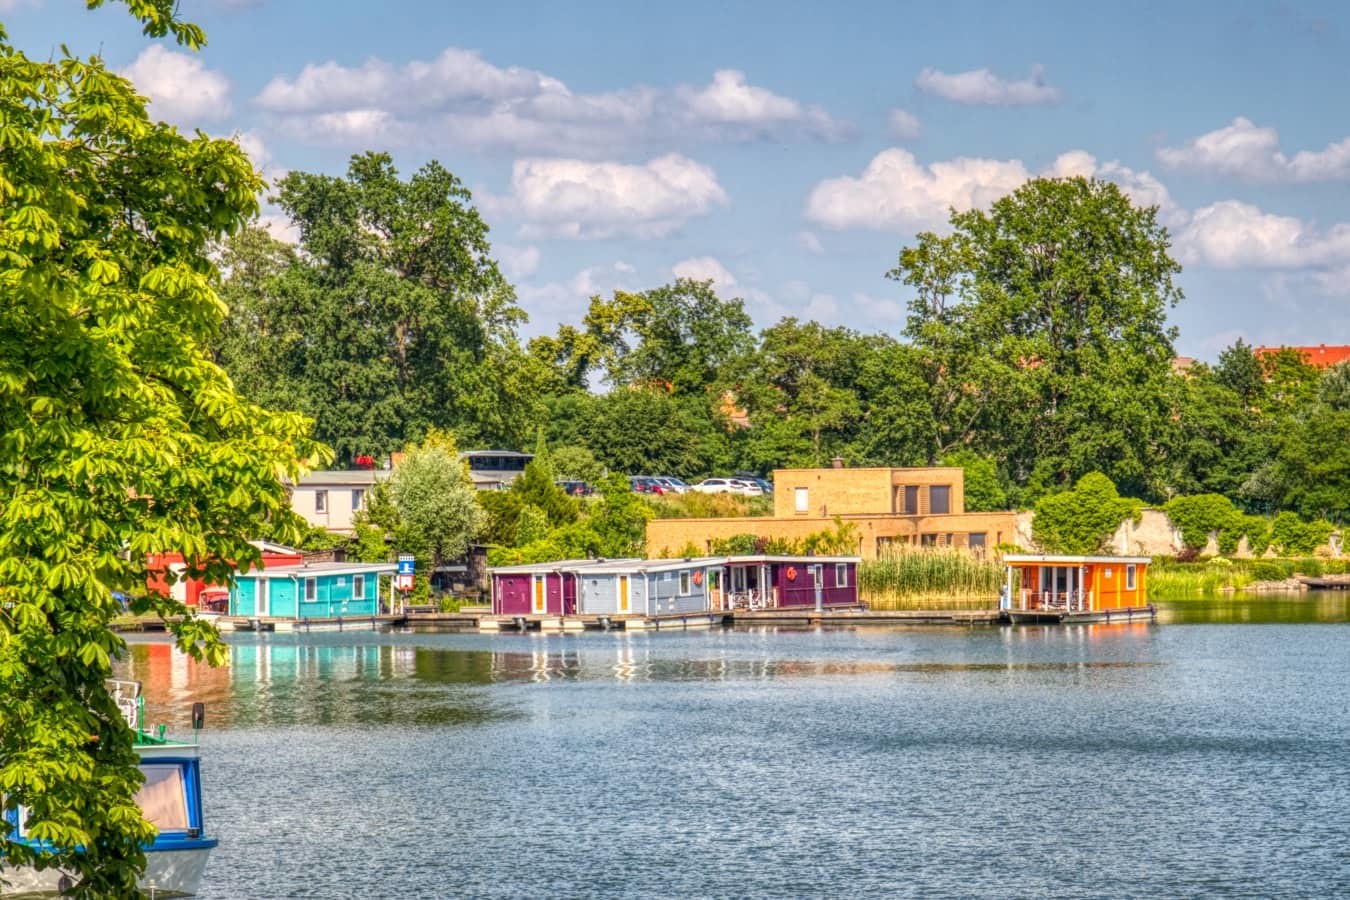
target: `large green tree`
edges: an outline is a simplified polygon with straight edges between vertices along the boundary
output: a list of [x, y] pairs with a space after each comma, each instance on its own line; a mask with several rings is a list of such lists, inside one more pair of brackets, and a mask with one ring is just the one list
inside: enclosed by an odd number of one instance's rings
[[[186, 136], [147, 117], [145, 100], [98, 58], [29, 59], [0, 34], [0, 354], [0, 468], [6, 488], [0, 503], [0, 788], [5, 816], [24, 806], [29, 836], [43, 843], [19, 843], [0, 831], [0, 856], [7, 866], [58, 867], [77, 874], [76, 893], [85, 896], [131, 896], [145, 863], [142, 845], [154, 835], [133, 801], [141, 781], [131, 733], [104, 685], [124, 644], [107, 626], [118, 610], [113, 591], [138, 595], [134, 609], [164, 615], [184, 651], [219, 662], [225, 651], [214, 630], [169, 598], [145, 593], [148, 553], [180, 552], [190, 561], [189, 573], [221, 581], [259, 557], [247, 538], [274, 528], [291, 514], [281, 476], [298, 477], [301, 459], [322, 460], [304, 418], [272, 413], [243, 401], [206, 352], [222, 320], [207, 247], [255, 214], [260, 180], [234, 142]], [[191, 47], [203, 42], [200, 30], [176, 21], [169, 0], [135, 0], [129, 4], [152, 37], [172, 33]]]
[[319, 436], [333, 445], [342, 459], [390, 452], [438, 427], [454, 430], [464, 443], [519, 444], [523, 427], [536, 418], [537, 386], [530, 378], [543, 369], [532, 366], [515, 338], [515, 328], [525, 317], [491, 255], [487, 227], [458, 178], [434, 161], [404, 181], [387, 154], [367, 153], [353, 157], [345, 177], [291, 171], [278, 185], [278, 201], [300, 231], [300, 251], [288, 254], [257, 234], [243, 235], [226, 249], [230, 272], [225, 288], [236, 310], [220, 348], [220, 359], [249, 396], [269, 396], [281, 390], [315, 418]]
[[938, 441], [941, 452], [961, 444], [996, 459], [1024, 500], [1064, 486], [1097, 467], [1132, 491], [1160, 493], [1157, 474], [1169, 439], [1171, 405], [1167, 397], [1174, 334], [1166, 325], [1166, 311], [1183, 297], [1172, 277], [1181, 269], [1168, 253], [1169, 237], [1154, 208], [1138, 208], [1111, 182], [1072, 178], [1032, 180], [988, 209], [952, 214], [952, 235], [920, 234], [917, 246], [902, 250], [898, 266], [888, 275], [915, 288], [907, 333], [926, 358], [933, 413], [949, 433]]

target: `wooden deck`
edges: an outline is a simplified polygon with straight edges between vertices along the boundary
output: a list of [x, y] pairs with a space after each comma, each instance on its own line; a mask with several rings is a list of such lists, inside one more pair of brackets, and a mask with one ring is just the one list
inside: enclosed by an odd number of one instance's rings
[[1058, 624], [1103, 623], [1148, 620], [1155, 621], [1157, 610], [1155, 605], [1149, 603], [1148, 606], [1078, 611], [1068, 611], [1060, 609], [1014, 609], [1001, 611], [1007, 620], [1014, 624]]
[[1350, 590], [1350, 575], [1316, 577], [1298, 576], [1298, 580], [1310, 589], [1325, 590]]
[[765, 609], [752, 611], [740, 610], [734, 613], [734, 624], [763, 624], [850, 626], [913, 624], [911, 625], [992, 625], [1001, 623], [1001, 612], [994, 608], [979, 610], [869, 610], [856, 608], [828, 609], [818, 613], [811, 607]]

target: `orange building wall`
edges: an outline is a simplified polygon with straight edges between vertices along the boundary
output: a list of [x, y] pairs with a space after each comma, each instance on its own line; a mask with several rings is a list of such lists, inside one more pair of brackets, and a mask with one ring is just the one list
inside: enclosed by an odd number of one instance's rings
[[[843, 468], [779, 469], [774, 471], [774, 515], [779, 518], [893, 514], [897, 512], [895, 489], [910, 485], [919, 486], [918, 513], [925, 516], [929, 511], [929, 487], [936, 485], [950, 486], [950, 515], [964, 512], [964, 473], [960, 467], [932, 467], [910, 468], [875, 467], [871, 468]], [[797, 488], [807, 488], [807, 511], [797, 512]]]
[[[887, 538], [896, 543], [917, 543], [923, 534], [939, 535], [938, 546], [966, 546], [969, 533], [986, 534], [986, 548], [991, 550], [999, 543], [1013, 541], [1015, 516], [1011, 511], [932, 516], [856, 515], [839, 516], [844, 523], [853, 525], [858, 533], [858, 547], [853, 551], [865, 559], [876, 559]], [[654, 519], [647, 523], [647, 551], [650, 558], [675, 557], [691, 544], [701, 553], [710, 552], [712, 541], [749, 533], [757, 537], [798, 540], [821, 531], [835, 531], [834, 517], [759, 517]], [[953, 537], [949, 545], [946, 539], [949, 534]]]

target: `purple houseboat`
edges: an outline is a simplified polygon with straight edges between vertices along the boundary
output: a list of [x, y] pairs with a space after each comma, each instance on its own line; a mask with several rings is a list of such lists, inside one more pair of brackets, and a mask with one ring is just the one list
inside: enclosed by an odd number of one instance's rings
[[824, 607], [856, 606], [859, 602], [857, 576], [858, 557], [794, 556], [734, 556], [726, 558], [724, 608], [746, 607], [754, 609], [815, 606], [818, 588]]
[[492, 610], [494, 615], [522, 616], [531, 615], [575, 615], [577, 611], [577, 573], [606, 560], [580, 559], [491, 568], [492, 594]]

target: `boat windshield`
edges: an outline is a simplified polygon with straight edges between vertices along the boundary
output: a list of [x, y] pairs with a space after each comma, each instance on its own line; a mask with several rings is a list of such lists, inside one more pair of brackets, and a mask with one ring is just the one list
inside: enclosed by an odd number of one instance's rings
[[144, 763], [140, 768], [146, 779], [136, 796], [135, 801], [142, 811], [143, 817], [161, 832], [185, 830], [189, 828], [188, 810], [183, 771], [179, 765]]

